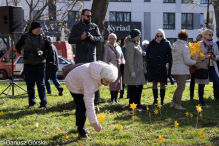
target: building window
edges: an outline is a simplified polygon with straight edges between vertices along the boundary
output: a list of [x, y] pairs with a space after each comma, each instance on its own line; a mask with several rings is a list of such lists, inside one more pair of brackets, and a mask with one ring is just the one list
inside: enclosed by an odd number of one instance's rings
[[[207, 4], [208, 2], [208, 0], [201, 0], [201, 4]], [[209, 4], [210, 3], [213, 1], [209, 0]]]
[[109, 21], [120, 22], [131, 22], [131, 12], [110, 12], [109, 15]]
[[175, 13], [163, 13], [163, 28], [166, 29], [175, 29]]
[[182, 13], [181, 16], [181, 28], [184, 29], [193, 29], [193, 14], [191, 13]]
[[188, 42], [192, 43], [193, 42], [193, 38], [188, 38]]
[[68, 14], [68, 21], [80, 21], [81, 16], [81, 12], [77, 11], [69, 11]]
[[200, 26], [202, 27], [204, 24], [204, 16], [202, 12], [200, 15]]
[[193, 0], [182, 0], [181, 3], [193, 3]]
[[172, 44], [178, 40], [175, 38], [166, 38], [171, 44], [172, 45], [174, 45]]
[[131, 2], [131, 0], [110, 0], [110, 2]]
[[175, 3], [175, 0], [163, 0], [163, 3]]

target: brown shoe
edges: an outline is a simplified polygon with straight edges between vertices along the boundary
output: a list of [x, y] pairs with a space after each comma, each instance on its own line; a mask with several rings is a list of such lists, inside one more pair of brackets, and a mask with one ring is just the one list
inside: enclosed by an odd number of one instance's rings
[[187, 109], [182, 107], [182, 106], [175, 104], [175, 109], [181, 110], [185, 110]]
[[91, 140], [91, 138], [86, 134], [79, 134], [78, 139], [87, 139]]
[[170, 104], [170, 107], [173, 108], [175, 107], [175, 102], [173, 100]]

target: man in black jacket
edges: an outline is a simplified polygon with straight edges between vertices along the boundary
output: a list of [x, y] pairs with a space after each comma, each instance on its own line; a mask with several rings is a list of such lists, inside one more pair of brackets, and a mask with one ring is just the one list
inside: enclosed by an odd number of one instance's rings
[[62, 96], [63, 89], [60, 84], [58, 79], [57, 78], [57, 72], [59, 68], [58, 65], [59, 63], [57, 50], [56, 48], [51, 41], [51, 39], [48, 35], [47, 37], [48, 39], [51, 43], [52, 48], [52, 52], [50, 56], [47, 56], [46, 61], [46, 66], [45, 79], [45, 83], [47, 91], [47, 94], [51, 94], [52, 93], [50, 81], [50, 76], [52, 79], [54, 84], [59, 92], [59, 96]]
[[46, 37], [41, 34], [41, 28], [40, 23], [36, 22], [33, 22], [28, 32], [22, 35], [16, 45], [16, 49], [18, 53], [23, 55], [24, 65], [23, 71], [25, 76], [25, 80], [26, 82], [29, 100], [29, 107], [31, 107], [35, 106], [36, 102], [35, 101], [35, 82], [37, 85], [39, 97], [41, 101], [39, 109], [46, 109], [47, 105], [47, 101], [46, 96], [44, 83], [45, 69], [46, 57], [50, 52], [51, 54], [51, 46]]
[[[76, 48], [75, 61], [76, 65], [78, 63], [87, 63], [96, 61], [96, 44], [100, 42], [101, 42], [102, 37], [100, 33], [97, 25], [91, 22], [91, 11], [88, 9], [84, 9], [82, 10], [81, 21], [72, 27], [71, 33], [69, 37], [68, 42], [71, 44], [76, 44]], [[99, 95], [99, 89], [96, 93], [95, 91], [95, 103], [98, 103]]]

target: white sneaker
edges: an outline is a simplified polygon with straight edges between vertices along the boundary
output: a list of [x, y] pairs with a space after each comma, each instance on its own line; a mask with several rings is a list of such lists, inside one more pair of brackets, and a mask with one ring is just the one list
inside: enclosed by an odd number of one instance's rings
[[186, 108], [184, 108], [180, 105], [175, 104], [175, 109], [182, 110], [186, 110]]

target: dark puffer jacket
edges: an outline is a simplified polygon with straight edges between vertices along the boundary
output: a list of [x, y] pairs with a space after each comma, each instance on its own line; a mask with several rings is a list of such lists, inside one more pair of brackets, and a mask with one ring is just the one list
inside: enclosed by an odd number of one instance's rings
[[149, 45], [146, 52], [146, 61], [148, 65], [148, 69], [147, 78], [150, 82], [154, 80], [154, 81], [163, 82], [167, 84], [167, 75], [166, 64], [172, 60], [171, 50], [171, 46], [169, 41], [165, 39], [162, 39], [159, 44], [154, 38], [149, 44]]

